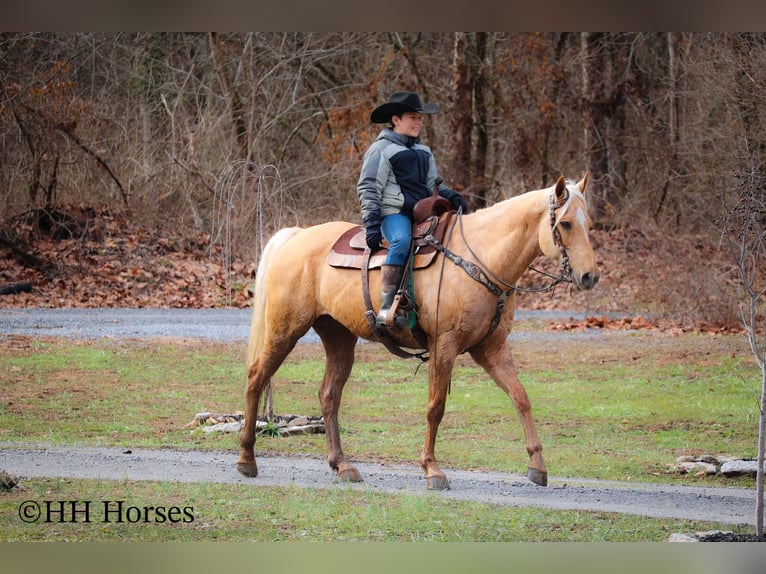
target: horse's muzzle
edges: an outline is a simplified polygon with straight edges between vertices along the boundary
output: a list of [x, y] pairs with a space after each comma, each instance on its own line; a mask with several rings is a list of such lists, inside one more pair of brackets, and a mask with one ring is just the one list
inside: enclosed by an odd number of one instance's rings
[[575, 276], [575, 285], [578, 289], [583, 290], [589, 290], [594, 288], [597, 283], [599, 279], [599, 272], [586, 272], [579, 276], [580, 277]]

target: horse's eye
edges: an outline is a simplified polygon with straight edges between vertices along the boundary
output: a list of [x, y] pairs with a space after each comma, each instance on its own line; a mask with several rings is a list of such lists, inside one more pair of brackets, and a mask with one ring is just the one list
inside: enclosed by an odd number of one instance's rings
[[569, 232], [571, 229], [571, 223], [567, 221], [561, 221], [559, 225], [565, 232]]

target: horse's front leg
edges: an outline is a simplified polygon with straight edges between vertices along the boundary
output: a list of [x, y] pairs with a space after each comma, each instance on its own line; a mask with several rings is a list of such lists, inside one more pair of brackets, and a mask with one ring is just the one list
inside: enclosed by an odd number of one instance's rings
[[432, 359], [429, 366], [429, 399], [427, 409], [427, 429], [424, 447], [420, 459], [420, 463], [425, 472], [427, 483], [427, 488], [433, 490], [448, 490], [450, 486], [445, 474], [437, 464], [435, 454], [435, 445], [439, 425], [444, 415], [446, 400], [456, 354], [454, 350], [436, 347], [437, 351], [431, 351]]
[[531, 411], [531, 405], [527, 394], [517, 376], [510, 349], [503, 339], [494, 346], [484, 346], [472, 350], [471, 354], [475, 361], [486, 370], [493, 379], [512, 399], [519, 413], [526, 440], [526, 446], [530, 459], [527, 477], [534, 483], [541, 486], [546, 486], [548, 472], [542, 456], [542, 447]]

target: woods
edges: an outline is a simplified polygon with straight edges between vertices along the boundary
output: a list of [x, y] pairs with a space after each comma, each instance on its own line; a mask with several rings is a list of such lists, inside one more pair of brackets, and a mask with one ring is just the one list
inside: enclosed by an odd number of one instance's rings
[[[635, 233], [664, 242], [693, 235], [716, 242], [722, 201], [737, 190], [734, 169], [745, 148], [762, 158], [766, 141], [763, 88], [766, 71], [766, 37], [762, 34], [681, 33], [388, 33], [2, 33], [0, 46], [0, 221], [61, 205], [85, 205], [120, 213], [148, 227], [208, 234], [230, 257], [252, 260], [273, 230], [286, 225], [308, 225], [336, 219], [359, 220], [355, 187], [363, 152], [379, 130], [369, 122], [369, 111], [398, 89], [414, 90], [440, 105], [441, 113], [428, 119], [423, 140], [436, 152], [445, 181], [464, 194], [474, 210], [525, 190], [549, 185], [561, 174], [574, 178], [589, 170], [596, 228], [626, 238]], [[712, 280], [726, 283], [728, 270], [722, 269]]]

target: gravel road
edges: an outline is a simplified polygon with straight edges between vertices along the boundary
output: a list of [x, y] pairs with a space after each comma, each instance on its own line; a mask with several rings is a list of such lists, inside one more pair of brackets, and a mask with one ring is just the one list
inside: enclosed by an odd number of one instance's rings
[[[95, 339], [106, 337], [121, 339], [147, 339], [165, 337], [198, 338], [226, 342], [247, 341], [252, 310], [245, 309], [63, 309], [13, 308], [0, 310], [0, 339], [5, 335], [18, 335], [83, 339]], [[565, 311], [533, 311], [517, 310], [516, 320], [581, 320], [585, 318], [585, 313]], [[536, 331], [533, 336], [543, 338], [584, 337], [601, 336], [600, 333], [581, 332], [576, 333], [566, 332], [545, 333]], [[317, 335], [312, 330], [301, 340], [305, 342], [319, 342]], [[530, 334], [521, 331], [512, 333], [511, 338], [526, 337]], [[616, 331], [614, 335], [619, 336], [622, 332]]]
[[[548, 488], [537, 487], [520, 475], [445, 469], [453, 488], [445, 492], [428, 492], [420, 467], [361, 463], [357, 466], [366, 479], [361, 485], [340, 484], [323, 459], [259, 457], [259, 478], [243, 478], [235, 471], [236, 447], [229, 452], [96, 448], [67, 448], [0, 443], [0, 468], [20, 477], [51, 477], [241, 483], [254, 486], [290, 485], [308, 488], [354, 488], [385, 492], [412, 494], [517, 506], [613, 512], [651, 517], [716, 521], [731, 524], [754, 525], [755, 493], [752, 489], [673, 486], [644, 483], [602, 481], [550, 476]], [[197, 337], [222, 341], [247, 341], [250, 310], [101, 309], [97, 310], [71, 309], [0, 309], [0, 338], [10, 335], [55, 336], [84, 339], [123, 338]], [[581, 317], [576, 313], [520, 312], [516, 318], [564, 319]], [[550, 337], [549, 333], [513, 335]], [[618, 332], [597, 334], [597, 336], [620, 336]], [[304, 340], [317, 340], [310, 332]]]

